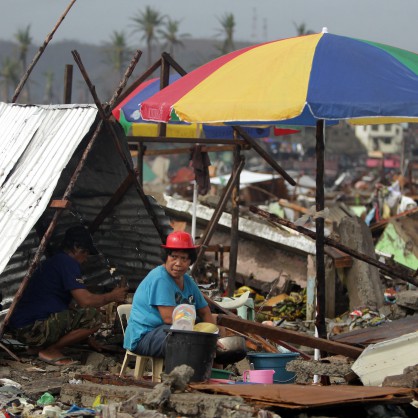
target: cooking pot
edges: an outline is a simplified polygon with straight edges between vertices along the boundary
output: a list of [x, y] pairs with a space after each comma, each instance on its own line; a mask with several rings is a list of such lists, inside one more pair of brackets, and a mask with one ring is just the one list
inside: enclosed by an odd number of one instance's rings
[[224, 348], [216, 347], [216, 353], [215, 362], [223, 365], [235, 363], [245, 358], [247, 353], [245, 338], [240, 336], [226, 336], [228, 337], [219, 338], [218, 341], [222, 344]]

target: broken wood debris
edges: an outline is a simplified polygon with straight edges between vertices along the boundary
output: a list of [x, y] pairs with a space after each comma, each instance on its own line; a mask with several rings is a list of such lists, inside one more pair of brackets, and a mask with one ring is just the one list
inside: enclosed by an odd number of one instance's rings
[[[412, 284], [418, 287], [418, 279], [415, 271], [404, 266], [398, 263], [393, 262], [391, 267], [379, 261], [356, 251], [328, 237], [324, 237], [324, 242], [325, 244], [338, 249], [360, 260], [377, 267], [389, 276], [397, 278]], [[316, 233], [306, 228], [300, 226], [296, 226], [293, 222], [286, 220], [275, 215], [260, 209], [254, 206], [250, 206], [250, 211], [259, 215], [265, 218], [274, 225], [282, 225], [308, 236], [315, 240], [318, 237]]]

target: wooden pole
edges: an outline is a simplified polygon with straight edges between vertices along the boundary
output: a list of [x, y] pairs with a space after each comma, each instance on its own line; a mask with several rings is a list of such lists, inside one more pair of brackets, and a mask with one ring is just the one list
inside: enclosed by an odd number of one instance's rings
[[73, 66], [69, 64], [68, 63], [65, 67], [64, 78], [64, 92], [63, 103], [66, 104], [70, 104], [72, 101], [72, 92], [73, 72]]
[[238, 132], [241, 137], [250, 144], [255, 151], [275, 170], [290, 184], [294, 186], [296, 185], [296, 181], [276, 162], [274, 158], [258, 144], [255, 139], [254, 139], [249, 135], [241, 128], [237, 126], [233, 126], [234, 131]]
[[232, 189], [236, 179], [236, 176], [240, 174], [245, 164], [243, 156], [235, 173], [233, 172], [229, 179], [227, 184], [223, 190], [221, 197], [213, 215], [211, 219], [204, 232], [203, 237], [200, 244], [196, 261], [193, 265], [191, 272], [192, 277], [196, 269], [198, 264], [201, 260], [213, 234], [216, 226], [222, 214], [228, 198], [231, 195]]
[[150, 202], [136, 176], [131, 164], [128, 160], [122, 149], [118, 135], [117, 135], [113, 125], [109, 122], [107, 113], [103, 108], [99, 99], [96, 93], [94, 85], [91, 82], [85, 69], [80, 56], [77, 51], [73, 50], [72, 54], [90, 91], [91, 94], [96, 105], [100, 116], [111, 136], [117, 150], [123, 161], [128, 173], [132, 174], [132, 179], [133, 177], [135, 187], [143, 203], [145, 208], [153, 223], [159, 235], [162, 243], [166, 239], [164, 231], [159, 223], [158, 218]]
[[[231, 216], [231, 228], [230, 232], [231, 248], [229, 257], [228, 288], [228, 296], [232, 297], [235, 291], [236, 283], [237, 260], [238, 256], [238, 239], [239, 217], [239, 194], [240, 176], [238, 172], [232, 191], [231, 200], [232, 205]], [[239, 166], [240, 162], [240, 147], [237, 145], [233, 153], [233, 173], [235, 173]]]

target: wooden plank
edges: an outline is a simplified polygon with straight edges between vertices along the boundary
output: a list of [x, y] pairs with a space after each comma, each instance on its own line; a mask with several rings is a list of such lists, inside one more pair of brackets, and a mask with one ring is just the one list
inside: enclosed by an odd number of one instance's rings
[[68, 200], [52, 200], [49, 206], [52, 208], [58, 208], [65, 209], [70, 207], [71, 206], [71, 202]]
[[398, 337], [405, 334], [413, 332], [418, 330], [418, 315], [413, 315], [392, 322], [386, 323], [370, 328], [363, 328], [330, 337], [334, 341], [361, 346], [365, 346], [386, 340]]
[[305, 333], [302, 333], [278, 327], [273, 327], [235, 317], [222, 315], [218, 315], [218, 325], [225, 326], [231, 328], [243, 333], [256, 334], [264, 338], [266, 338], [279, 344], [283, 341], [283, 342], [305, 346], [319, 349], [326, 352], [343, 355], [355, 359], [360, 356], [363, 350], [361, 348], [353, 347], [348, 345], [310, 336]]
[[335, 268], [348, 268], [352, 267], [353, 263], [353, 258], [349, 255], [333, 247], [326, 247], [325, 249], [325, 253], [331, 257], [333, 259]]
[[[175, 148], [173, 149], [160, 149], [146, 150], [144, 155], [149, 156], [165, 155], [190, 154], [191, 151], [190, 148]], [[217, 146], [202, 146], [202, 152], [216, 152], [233, 151], [235, 147], [231, 145], [231, 146], [224, 145], [224, 146], [221, 145]]]

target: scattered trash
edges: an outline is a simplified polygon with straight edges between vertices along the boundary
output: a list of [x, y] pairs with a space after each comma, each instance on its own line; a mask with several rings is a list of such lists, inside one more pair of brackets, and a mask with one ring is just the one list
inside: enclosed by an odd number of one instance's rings
[[10, 379], [5, 378], [1, 378], [0, 380], [0, 384], [2, 384], [4, 386], [12, 386], [18, 389], [21, 389], [22, 386], [18, 383]]
[[50, 405], [54, 403], [55, 401], [55, 397], [49, 393], [47, 392], [45, 392], [37, 401], [37, 405], [39, 406]]
[[62, 412], [62, 410], [59, 406], [55, 405], [45, 405], [42, 411], [42, 415], [53, 418], [59, 417]]
[[78, 407], [77, 405], [73, 404], [70, 409], [66, 411], [60, 415], [61, 417], [78, 416], [82, 417], [89, 416], [95, 416], [97, 412], [93, 409]]

